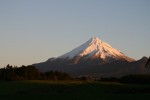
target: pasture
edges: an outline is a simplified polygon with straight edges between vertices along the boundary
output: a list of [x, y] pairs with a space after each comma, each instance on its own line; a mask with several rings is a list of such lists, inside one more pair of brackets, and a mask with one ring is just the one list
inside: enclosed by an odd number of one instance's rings
[[32, 80], [30, 81], [11, 81], [13, 82], [0, 81], [0, 100], [45, 100], [70, 100], [115, 100], [139, 100], [143, 99], [150, 98], [150, 85], [148, 84], [143, 85], [137, 84], [123, 84], [112, 82], [104, 82], [84, 81], [54, 81], [36, 80]]

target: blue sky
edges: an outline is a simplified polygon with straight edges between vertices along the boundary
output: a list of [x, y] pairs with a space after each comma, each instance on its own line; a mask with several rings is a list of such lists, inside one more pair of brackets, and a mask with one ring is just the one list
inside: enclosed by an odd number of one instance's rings
[[150, 5], [150, 0], [0, 0], [0, 67], [4, 67], [8, 64], [20, 66], [25, 65], [46, 61], [49, 57], [56, 57], [61, 55], [67, 52], [80, 45], [88, 40], [92, 37], [97, 37], [113, 46], [132, 58], [139, 59], [144, 56], [150, 56]]

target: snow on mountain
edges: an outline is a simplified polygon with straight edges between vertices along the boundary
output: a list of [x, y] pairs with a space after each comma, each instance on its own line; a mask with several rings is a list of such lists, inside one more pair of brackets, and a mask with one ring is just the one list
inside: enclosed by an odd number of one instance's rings
[[100, 38], [95, 37], [93, 38], [92, 38], [85, 43], [69, 52], [57, 58], [62, 58], [73, 59], [75, 57], [79, 57], [94, 58], [99, 58], [105, 60], [109, 60], [113, 59], [118, 60], [122, 59], [130, 62], [135, 60], [133, 59], [128, 57], [124, 54], [118, 50], [112, 47], [108, 44], [99, 39]]

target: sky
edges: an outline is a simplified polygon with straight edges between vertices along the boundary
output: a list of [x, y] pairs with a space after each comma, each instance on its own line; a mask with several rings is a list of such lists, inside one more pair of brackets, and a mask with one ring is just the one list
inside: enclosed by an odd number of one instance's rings
[[29, 65], [35, 63], [43, 62], [52, 57], [57, 57], [77, 47], [93, 37], [97, 37], [102, 40], [121, 51], [128, 56], [133, 58], [137, 60], [142, 58], [144, 56], [150, 56], [150, 5], [150, 0], [0, 0], [0, 67], [5, 67], [7, 64], [19, 66], [24, 65]]

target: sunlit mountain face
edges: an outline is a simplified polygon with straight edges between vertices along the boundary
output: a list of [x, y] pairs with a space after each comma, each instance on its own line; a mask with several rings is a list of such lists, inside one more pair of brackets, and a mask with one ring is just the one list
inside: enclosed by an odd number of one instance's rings
[[69, 52], [57, 58], [68, 59], [73, 59], [78, 58], [78, 62], [81, 59], [97, 59], [107, 62], [111, 62], [117, 60], [123, 60], [131, 62], [135, 60], [133, 59], [128, 57], [120, 51], [114, 48], [105, 42], [96, 37], [92, 38], [85, 43]]

